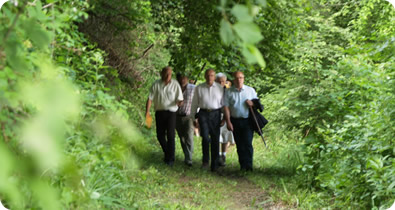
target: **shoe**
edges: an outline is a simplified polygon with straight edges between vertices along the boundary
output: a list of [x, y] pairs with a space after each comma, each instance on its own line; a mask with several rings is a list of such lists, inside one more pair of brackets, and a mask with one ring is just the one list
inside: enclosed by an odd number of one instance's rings
[[222, 167], [226, 165], [226, 156], [224, 155], [220, 155], [218, 159], [219, 159], [218, 163], [220, 167], [221, 166]]
[[169, 161], [165, 162], [165, 164], [171, 167], [174, 165], [174, 161]]
[[192, 167], [192, 162], [185, 162], [185, 163], [188, 167]]
[[211, 172], [218, 172], [219, 171], [219, 167], [217, 166], [218, 167], [213, 167], [211, 168]]
[[225, 174], [225, 172], [224, 168], [220, 167], [219, 167], [214, 171], [217, 175], [222, 176], [226, 175]]
[[203, 169], [208, 170], [209, 168], [209, 163], [203, 163], [201, 167]]
[[220, 167], [224, 166], [224, 164], [222, 156], [223, 155], [219, 155], [218, 160], [218, 164]]

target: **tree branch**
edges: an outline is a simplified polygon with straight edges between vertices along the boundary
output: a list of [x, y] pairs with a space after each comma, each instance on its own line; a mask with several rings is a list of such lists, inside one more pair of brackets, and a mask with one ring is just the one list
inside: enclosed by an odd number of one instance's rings
[[25, 2], [19, 10], [18, 8], [18, 12], [11, 25], [8, 29], [4, 37], [3, 43], [5, 43], [9, 36], [12, 30], [15, 26], [18, 19], [20, 15], [23, 11], [27, 4], [27, 2]]

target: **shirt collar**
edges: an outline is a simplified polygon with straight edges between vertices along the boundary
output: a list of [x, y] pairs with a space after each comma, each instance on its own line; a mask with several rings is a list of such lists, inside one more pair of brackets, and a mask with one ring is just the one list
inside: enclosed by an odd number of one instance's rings
[[205, 86], [211, 88], [209, 87], [214, 87], [220, 84], [218, 84], [218, 83], [214, 81], [212, 85], [213, 86], [209, 86], [206, 81], [205, 83], [204, 81]]
[[246, 90], [245, 89], [245, 85], [243, 84], [240, 90], [240, 91], [233, 85], [232, 84], [232, 88], [234, 89], [234, 91], [240, 92]]
[[173, 79], [171, 79], [169, 83], [166, 85], [164, 81], [160, 79], [161, 84], [164, 86], [171, 85], [169, 84], [173, 83]]

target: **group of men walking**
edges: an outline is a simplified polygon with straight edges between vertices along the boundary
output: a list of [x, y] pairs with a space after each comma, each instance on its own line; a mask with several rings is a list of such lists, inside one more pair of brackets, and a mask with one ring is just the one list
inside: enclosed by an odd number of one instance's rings
[[224, 165], [226, 150], [226, 141], [222, 147], [223, 151], [220, 156], [220, 143], [221, 127], [226, 123], [227, 131], [232, 132], [235, 141], [241, 170], [252, 171], [253, 167], [253, 149], [252, 145], [253, 131], [248, 121], [249, 111], [249, 107], [253, 107], [252, 99], [258, 98], [254, 89], [244, 84], [244, 74], [240, 71], [233, 73], [234, 83], [229, 89], [224, 90], [224, 74], [218, 74], [216, 79], [215, 69], [209, 69], [205, 71], [205, 82], [196, 86], [189, 83], [188, 78], [184, 75], [177, 75], [177, 81], [172, 78], [172, 67], [166, 67], [161, 70], [161, 79], [154, 82], [151, 88], [147, 102], [146, 109], [146, 118], [150, 117], [150, 108], [154, 103], [157, 137], [164, 153], [164, 162], [171, 166], [174, 164], [175, 156], [175, 130], [177, 130], [185, 157], [184, 161], [188, 166], [192, 166], [192, 157], [194, 149], [193, 137], [194, 129], [194, 124], [198, 123], [200, 127], [200, 134], [202, 137], [202, 168], [209, 168], [210, 159], [211, 161], [210, 167], [211, 171], [217, 171], [220, 166]]

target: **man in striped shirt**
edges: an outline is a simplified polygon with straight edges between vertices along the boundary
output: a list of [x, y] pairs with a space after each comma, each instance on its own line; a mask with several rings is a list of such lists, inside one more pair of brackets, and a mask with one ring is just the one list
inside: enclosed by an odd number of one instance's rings
[[184, 154], [185, 159], [184, 160], [185, 164], [192, 167], [192, 156], [194, 148], [193, 134], [194, 131], [193, 120], [190, 116], [191, 112], [192, 99], [194, 93], [195, 85], [188, 83], [188, 77], [184, 75], [177, 74], [177, 79], [181, 87], [184, 99], [183, 103], [179, 108], [177, 112], [176, 119], [176, 128]]

